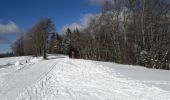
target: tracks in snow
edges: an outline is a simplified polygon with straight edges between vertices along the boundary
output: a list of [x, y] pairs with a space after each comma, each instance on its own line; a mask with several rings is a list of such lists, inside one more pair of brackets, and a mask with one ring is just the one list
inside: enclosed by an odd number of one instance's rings
[[37, 82], [35, 83], [41, 82], [39, 81], [43, 80], [43, 78], [44, 78], [55, 68], [53, 67], [57, 67], [55, 66], [63, 60], [59, 60], [61, 61], [57, 61], [50, 67], [49, 71], [48, 71], [41, 75]]
[[[10, 69], [4, 69], [10, 73], [7, 73], [1, 77], [0, 82], [1, 83], [0, 88], [0, 99], [3, 100], [14, 100], [17, 96], [18, 95], [24, 91], [29, 87], [32, 86], [37, 83], [43, 80], [43, 78], [47, 76], [50, 71], [52, 71], [55, 66], [63, 59], [55, 59], [51, 60], [48, 60], [40, 61], [32, 65], [28, 64], [19, 66], [18, 69], [14, 70], [14, 71]], [[15, 65], [14, 67], [16, 67]], [[20, 68], [21, 67], [23, 68]]]
[[114, 68], [111, 68], [96, 64], [91, 61], [79, 60], [72, 60], [64, 59], [64, 60], [52, 66], [50, 71], [45, 74], [44, 75], [38, 82], [38, 83], [26, 89], [26, 91], [19, 95], [16, 99], [17, 100], [170, 100], [170, 93], [154, 86], [150, 87], [143, 83], [134, 81], [135, 80], [130, 80], [125, 77], [118, 72], [115, 71]]
[[[47, 78], [51, 71], [55, 68], [57, 64], [61, 62], [63, 59], [59, 59], [61, 60], [54, 61], [56, 62], [50, 67], [48, 71], [44, 72], [35, 83], [35, 84], [32, 85], [26, 88], [24, 92], [23, 91], [19, 94], [18, 95], [16, 98], [16, 100], [20, 100], [19, 99], [21, 96], [22, 95], [26, 93], [28, 95], [27, 100], [32, 100], [33, 97], [31, 95], [35, 94], [36, 96], [36, 100], [39, 100], [37, 99], [38, 95], [37, 96], [38, 92], [40, 92], [40, 90], [39, 90], [40, 88], [37, 88], [38, 85], [41, 86], [41, 90], [42, 89], [45, 87], [48, 80], [48, 78]], [[45, 64], [44, 66], [46, 66]]]

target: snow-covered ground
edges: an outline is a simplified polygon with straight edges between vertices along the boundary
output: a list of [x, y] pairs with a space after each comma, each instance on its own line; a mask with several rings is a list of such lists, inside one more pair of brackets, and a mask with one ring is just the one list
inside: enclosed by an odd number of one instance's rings
[[149, 69], [137, 66], [123, 65], [105, 62], [100, 62], [87, 60], [77, 59], [69, 59], [68, 57], [59, 55], [50, 55], [48, 60], [42, 60], [42, 58], [24, 57], [20, 57], [4, 58], [0, 59], [0, 100], [170, 100], [170, 71]]

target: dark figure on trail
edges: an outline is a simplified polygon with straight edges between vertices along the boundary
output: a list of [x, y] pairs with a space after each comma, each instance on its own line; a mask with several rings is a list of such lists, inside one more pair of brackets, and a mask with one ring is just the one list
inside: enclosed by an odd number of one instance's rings
[[77, 53], [76, 49], [71, 47], [69, 50], [69, 58], [77, 58]]

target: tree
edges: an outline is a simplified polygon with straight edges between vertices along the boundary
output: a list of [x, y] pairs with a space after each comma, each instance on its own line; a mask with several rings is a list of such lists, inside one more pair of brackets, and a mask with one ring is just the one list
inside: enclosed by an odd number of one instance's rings
[[52, 19], [47, 18], [43, 18], [45, 19], [42, 19], [32, 26], [30, 30], [27, 33], [26, 38], [27, 36], [28, 43], [32, 43], [33, 52], [34, 55], [37, 56], [43, 55], [43, 58], [46, 59], [47, 59], [47, 49], [48, 39], [49, 33], [55, 32], [54, 31], [54, 25], [52, 21], [50, 20]]
[[59, 42], [58, 44], [59, 41], [57, 33], [52, 33], [50, 40], [49, 47], [49, 53], [57, 53]]
[[12, 48], [13, 54], [16, 56], [24, 56], [24, 37], [22, 36], [19, 38], [13, 43]]
[[40, 32], [42, 36], [42, 37], [43, 42], [42, 40], [43, 47], [43, 58], [46, 59], [47, 59], [47, 48], [48, 38], [48, 34], [54, 31], [54, 25], [51, 20], [51, 19], [48, 18], [46, 19], [39, 20], [41, 21], [39, 22], [37, 27], [39, 28], [39, 32]]
[[62, 50], [64, 54], [68, 54], [69, 52], [69, 50], [72, 44], [72, 32], [69, 28], [66, 30], [66, 34], [65, 34], [61, 37], [63, 38], [62, 41], [62, 45], [63, 49]]
[[80, 57], [87, 59], [99, 60], [106, 61], [111, 61], [119, 63], [128, 64], [136, 64], [145, 66], [151, 68], [157, 68], [168, 69], [170, 60], [170, 33], [169, 35], [170, 29], [170, 19], [168, 11], [170, 7], [168, 2], [163, 0], [117, 0], [107, 1], [107, 0], [103, 2], [102, 9], [102, 13], [98, 15], [91, 19], [89, 25], [85, 29], [80, 32], [73, 31], [67, 30], [67, 34], [65, 39], [68, 43], [68, 45], [77, 49], [78, 49]]

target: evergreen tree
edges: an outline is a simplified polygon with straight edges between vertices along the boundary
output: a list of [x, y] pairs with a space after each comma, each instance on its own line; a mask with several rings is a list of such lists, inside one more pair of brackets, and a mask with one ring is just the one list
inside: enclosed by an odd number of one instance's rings
[[49, 51], [49, 53], [57, 53], [58, 46], [58, 42], [57, 33], [53, 32], [55, 33], [52, 33], [50, 40]]
[[63, 48], [63, 52], [64, 54], [68, 54], [68, 52], [72, 44], [72, 39], [70, 38], [72, 38], [71, 34], [72, 36], [72, 31], [68, 28], [65, 35], [63, 37], [62, 44]]

